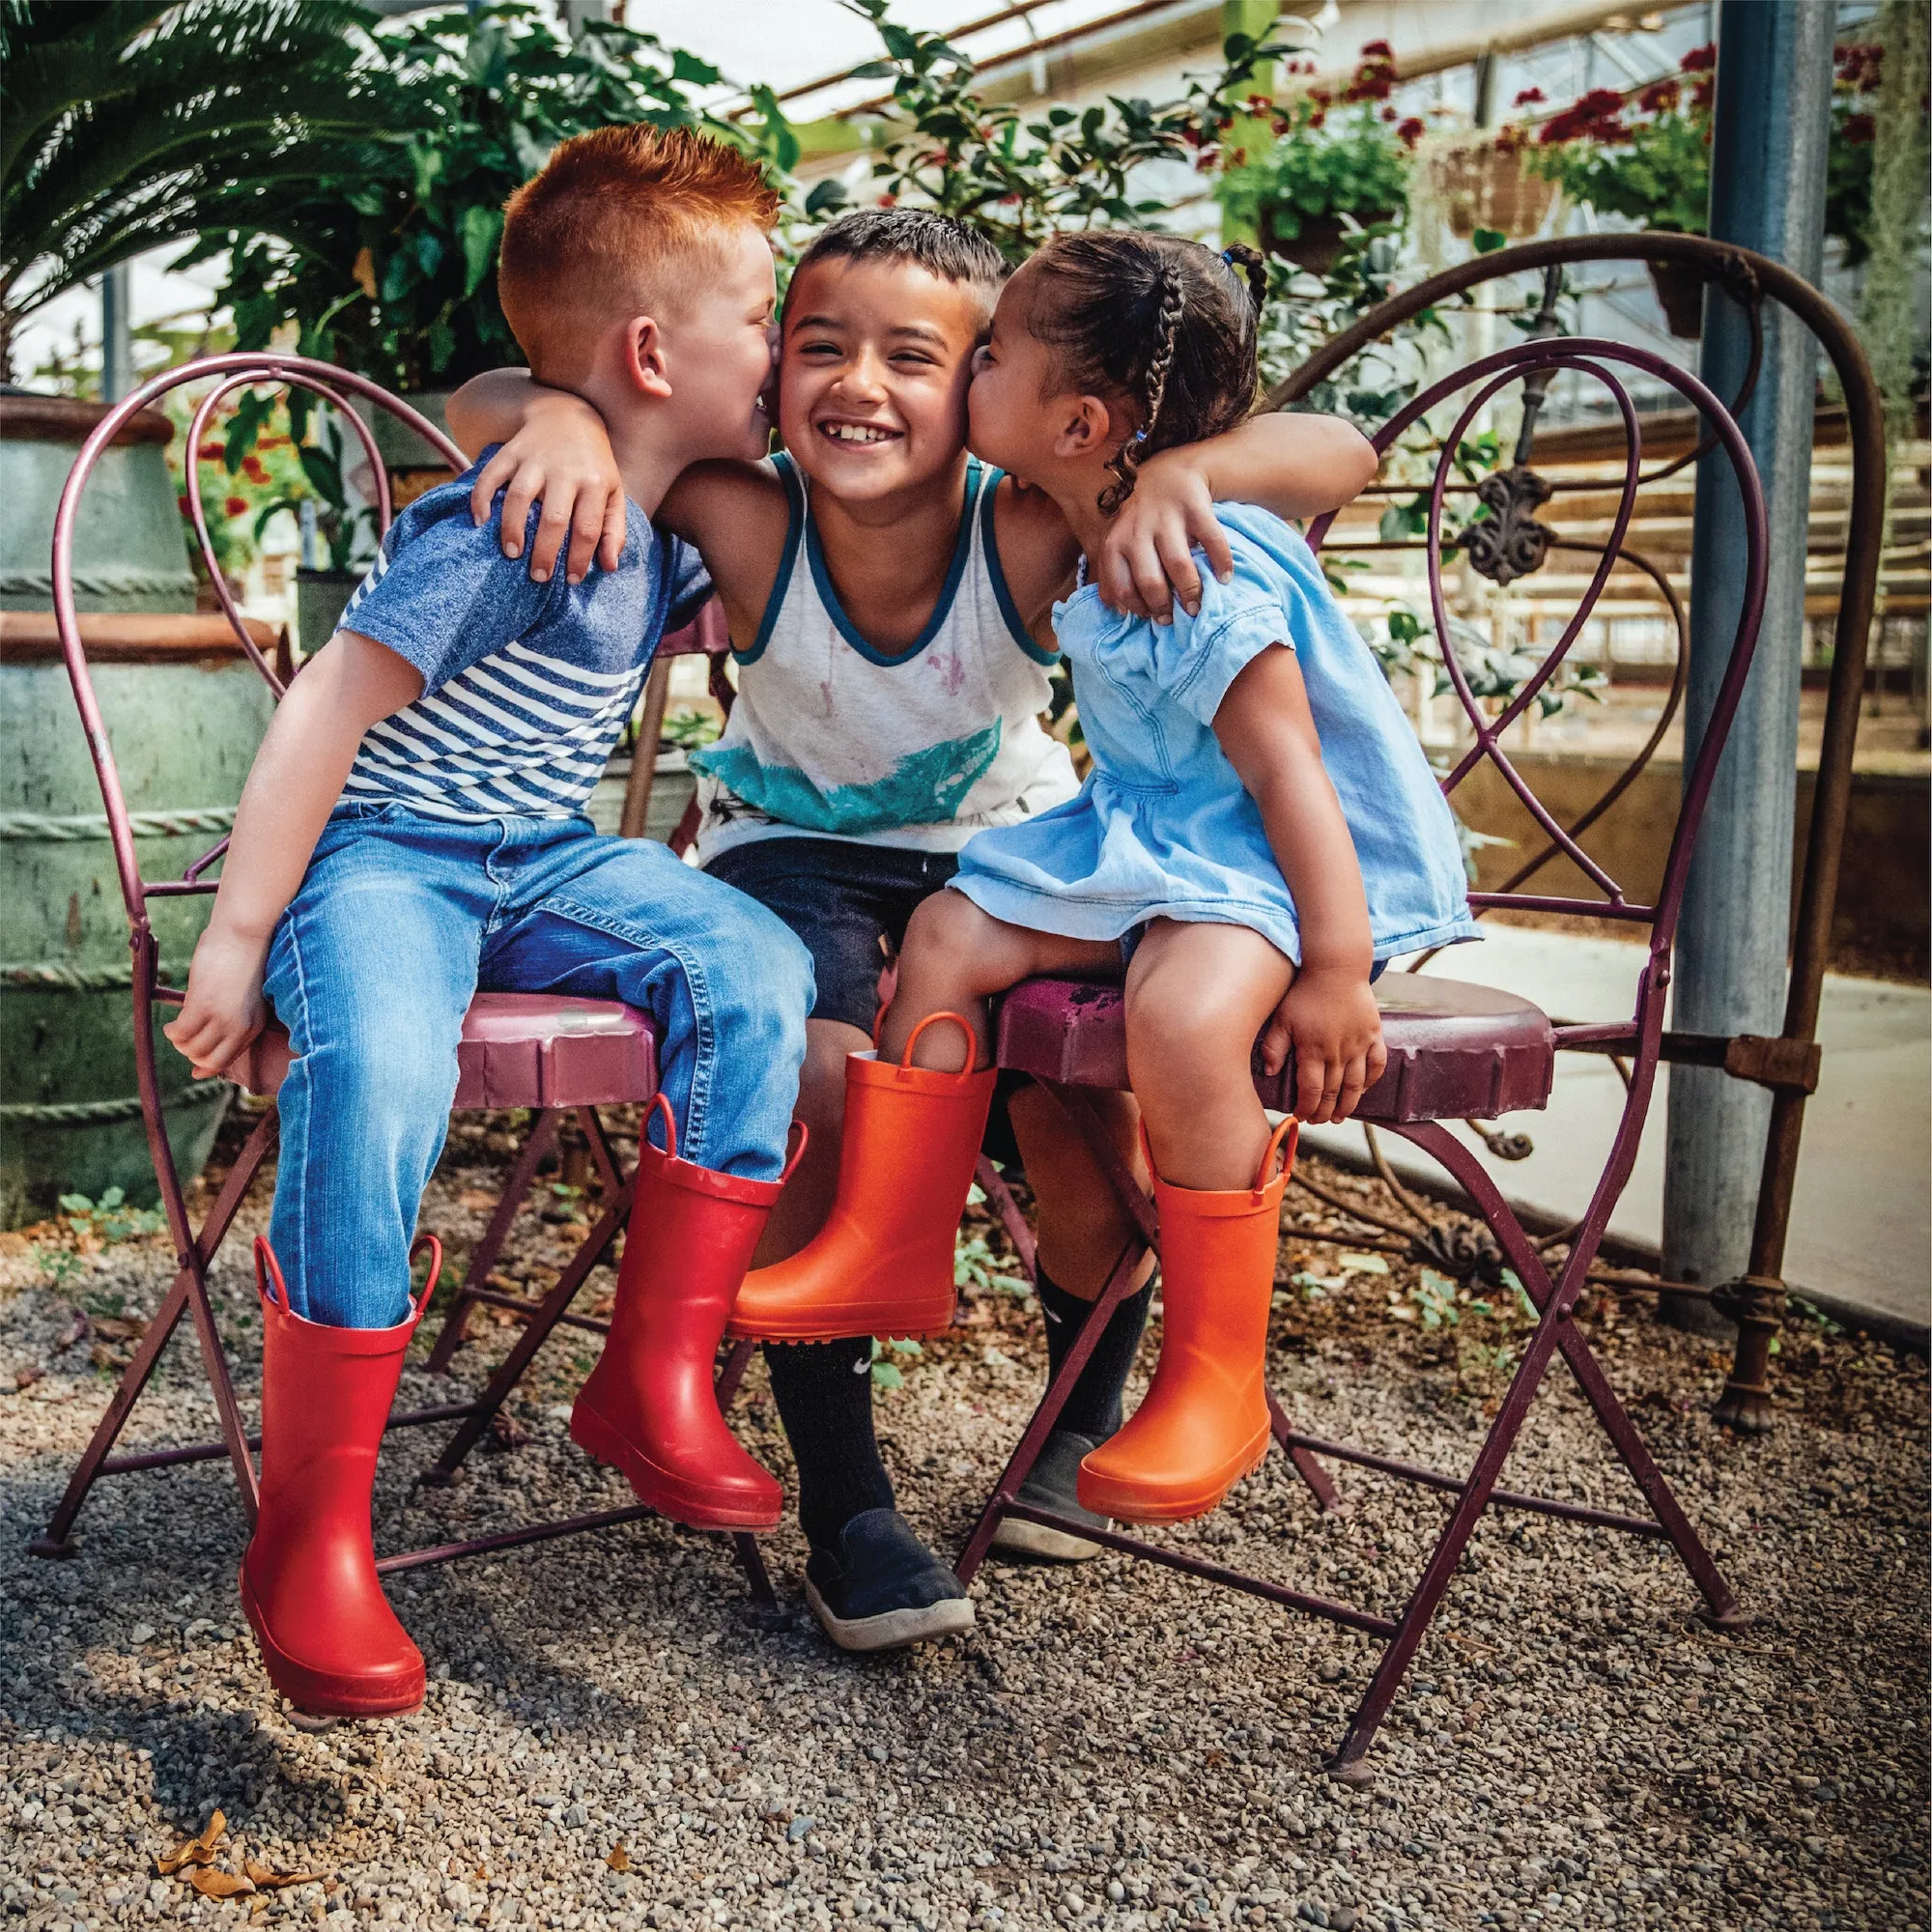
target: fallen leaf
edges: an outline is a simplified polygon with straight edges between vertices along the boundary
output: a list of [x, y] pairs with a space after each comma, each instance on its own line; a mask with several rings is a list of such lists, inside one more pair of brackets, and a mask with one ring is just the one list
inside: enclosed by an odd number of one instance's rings
[[627, 1872], [630, 1868], [630, 1861], [625, 1845], [620, 1841], [609, 1855], [606, 1861], [608, 1866], [616, 1872]]
[[98, 1369], [106, 1370], [123, 1366], [125, 1358], [104, 1343], [97, 1343], [90, 1350], [90, 1365]]
[[479, 1864], [472, 1876], [472, 1883], [484, 1883], [488, 1881], [489, 1874], [486, 1866]]
[[188, 1874], [187, 1883], [202, 1895], [218, 1899], [255, 1893], [258, 1889], [250, 1879], [209, 1866], [196, 1868]]
[[500, 1197], [491, 1192], [479, 1190], [465, 1190], [458, 1195], [457, 1204], [460, 1208], [469, 1210], [486, 1212], [495, 1208]]
[[251, 1858], [243, 1858], [243, 1870], [246, 1877], [257, 1888], [264, 1890], [277, 1889], [299, 1885], [321, 1882], [323, 1875], [315, 1872], [303, 1871], [278, 1873], [259, 1863]]
[[147, 1323], [141, 1320], [114, 1317], [91, 1317], [91, 1326], [96, 1334], [107, 1340], [123, 1341], [140, 1339], [146, 1332]]
[[43, 1378], [45, 1372], [43, 1368], [37, 1365], [21, 1369], [15, 1373], [15, 1388], [23, 1390]]
[[175, 1852], [158, 1857], [156, 1861], [157, 1870], [163, 1875], [171, 1875], [188, 1866], [206, 1866], [212, 1864], [215, 1846], [227, 1831], [225, 1816], [218, 1808], [213, 1813], [202, 1833], [179, 1846]]

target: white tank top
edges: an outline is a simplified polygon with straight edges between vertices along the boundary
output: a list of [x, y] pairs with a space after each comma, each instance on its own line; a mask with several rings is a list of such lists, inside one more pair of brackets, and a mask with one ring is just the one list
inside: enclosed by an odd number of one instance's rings
[[789, 521], [783, 558], [754, 641], [734, 653], [739, 694], [721, 740], [693, 756], [701, 814], [696, 855], [702, 864], [736, 845], [770, 837], [812, 836], [931, 851], [957, 851], [980, 829], [1011, 824], [1076, 795], [1078, 784], [1067, 751], [1042, 727], [1053, 657], [1034, 644], [1011, 599], [1000, 567], [994, 529], [995, 492], [1002, 472], [969, 459], [963, 512], [949, 573], [929, 622], [910, 647], [891, 657], [875, 650], [847, 619], [827, 572], [809, 503], [809, 485], [787, 454], [772, 459], [787, 494]]

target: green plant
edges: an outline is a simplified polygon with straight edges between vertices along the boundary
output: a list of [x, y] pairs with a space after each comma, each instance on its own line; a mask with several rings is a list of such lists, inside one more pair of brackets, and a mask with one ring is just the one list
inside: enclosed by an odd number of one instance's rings
[[142, 249], [201, 233], [241, 177], [260, 195], [307, 177], [352, 134], [379, 140], [386, 125], [380, 88], [360, 63], [367, 14], [348, 0], [5, 0], [0, 11], [0, 374], [12, 380], [12, 342], [21, 323], [50, 300]]
[[[286, 404], [292, 420], [301, 425], [285, 442], [298, 465], [299, 481], [291, 477], [283, 493], [261, 506], [253, 515], [252, 537], [258, 545], [268, 525], [279, 514], [298, 515], [304, 502], [314, 504], [316, 529], [327, 549], [329, 570], [346, 573], [374, 551], [377, 520], [372, 506], [350, 504], [343, 469], [350, 445], [335, 412], [315, 410], [305, 392], [293, 391]], [[247, 393], [224, 441], [224, 460], [232, 475], [244, 469], [251, 457], [260, 465], [254, 423], [269, 420], [277, 399]], [[250, 407], [260, 401], [269, 407], [258, 416]]]
[[297, 332], [302, 352], [346, 363], [396, 388], [450, 387], [484, 369], [523, 361], [496, 295], [496, 257], [505, 199], [566, 136], [609, 124], [703, 125], [746, 147], [777, 154], [781, 135], [766, 125], [741, 130], [704, 116], [688, 92], [721, 78], [710, 65], [645, 33], [595, 20], [570, 41], [534, 5], [499, 0], [494, 4], [438, 14], [375, 32], [371, 85], [389, 105], [392, 138], [377, 145], [345, 145], [304, 182], [279, 180], [232, 198], [188, 260], [233, 251], [223, 298], [233, 305], [242, 347], [260, 347], [280, 331]]
[[1424, 129], [1420, 119], [1402, 119], [1388, 100], [1396, 75], [1388, 43], [1377, 42], [1363, 47], [1362, 60], [1338, 104], [1353, 111], [1338, 115], [1336, 99], [1323, 89], [1310, 88], [1284, 110], [1259, 96], [1247, 104], [1267, 117], [1277, 138], [1266, 154], [1253, 157], [1240, 148], [1227, 154], [1216, 194], [1226, 216], [1274, 242], [1298, 240], [1309, 224], [1344, 217], [1371, 226], [1394, 220], [1407, 207], [1411, 150]]
[[124, 1189], [110, 1186], [97, 1202], [77, 1193], [60, 1195], [58, 1204], [80, 1241], [94, 1240], [104, 1246], [164, 1231], [167, 1219], [161, 1209], [127, 1207]]
[[920, 1342], [907, 1339], [895, 1340], [883, 1345], [875, 1338], [870, 1343], [870, 1375], [875, 1389], [890, 1390], [903, 1386], [904, 1376], [895, 1357], [911, 1360], [923, 1354]]

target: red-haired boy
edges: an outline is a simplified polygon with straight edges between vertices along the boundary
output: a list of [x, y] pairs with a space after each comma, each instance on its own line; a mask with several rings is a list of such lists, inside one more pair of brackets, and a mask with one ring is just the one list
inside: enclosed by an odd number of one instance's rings
[[333, 639], [304, 666], [267, 734], [242, 797], [219, 892], [171, 1038], [201, 1072], [232, 1065], [274, 1011], [296, 1053], [279, 1099], [282, 1143], [271, 1231], [291, 1304], [266, 1310], [262, 1514], [241, 1572], [242, 1596], [275, 1688], [308, 1711], [370, 1714], [413, 1708], [424, 1692], [423, 1660], [384, 1601], [372, 1562], [369, 1505], [376, 1455], [412, 1328], [409, 1250], [422, 1190], [445, 1136], [465, 1009], [479, 987], [622, 999], [656, 1021], [663, 1091], [676, 1119], [676, 1155], [645, 1142], [609, 1345], [579, 1399], [572, 1433], [664, 1514], [705, 1527], [775, 1527], [780, 1489], [729, 1436], [710, 1394], [710, 1365], [741, 1276], [777, 1196], [813, 986], [810, 955], [775, 915], [651, 844], [598, 837], [583, 809], [663, 635], [711, 593], [696, 553], [650, 526], [668, 486], [693, 461], [764, 454], [775, 284], [767, 235], [777, 201], [751, 162], [693, 133], [628, 126], [567, 141], [507, 206], [499, 282], [505, 314], [540, 378], [590, 402], [609, 426], [631, 509], [620, 563], [579, 583], [534, 582], [469, 515], [470, 474], [428, 493], [399, 518]]

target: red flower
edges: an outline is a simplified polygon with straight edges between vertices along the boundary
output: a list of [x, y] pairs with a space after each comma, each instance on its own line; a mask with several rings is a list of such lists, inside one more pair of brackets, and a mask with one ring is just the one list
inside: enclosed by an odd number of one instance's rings
[[1260, 93], [1255, 93], [1247, 97], [1245, 104], [1248, 111], [1252, 114], [1261, 115], [1271, 114], [1274, 103], [1270, 98]]
[[1857, 146], [1870, 144], [1874, 137], [1874, 121], [1870, 113], [1858, 113], [1847, 117], [1843, 128], [1844, 137], [1849, 145]]
[[1717, 63], [1717, 48], [1714, 43], [1688, 51], [1680, 63], [1681, 71], [1688, 73], [1701, 73], [1714, 71]]
[[1395, 123], [1399, 117], [1399, 111], [1392, 103], [1383, 107], [1380, 117], [1385, 123]]
[[1653, 114], [1662, 114], [1675, 109], [1681, 97], [1681, 86], [1675, 79], [1666, 78], [1654, 83], [1644, 89], [1638, 97], [1638, 105], [1643, 111]]
[[1392, 63], [1394, 58], [1393, 49], [1386, 41], [1376, 41], [1364, 43], [1359, 52], [1365, 62], [1375, 59]]
[[1836, 80], [1848, 91], [1864, 92], [1876, 90], [1881, 76], [1884, 49], [1880, 43], [1854, 43], [1836, 49], [1834, 64]]
[[1325, 125], [1326, 113], [1325, 109], [1319, 109], [1310, 116], [1308, 125], [1311, 129], [1320, 129]]
[[1425, 131], [1425, 123], [1420, 119], [1413, 116], [1404, 120], [1397, 128], [1397, 137], [1408, 148], [1412, 150]]
[[190, 498], [187, 493], [185, 491], [178, 494], [177, 501], [179, 510], [185, 517], [191, 514]]
[[1333, 96], [1330, 90], [1320, 88], [1313, 88], [1308, 91], [1306, 99], [1319, 109], [1324, 109], [1332, 103]]
[[1630, 132], [1620, 119], [1624, 99], [1614, 89], [1594, 89], [1544, 124], [1539, 134], [1540, 144], [1549, 146], [1587, 138], [1609, 146], [1629, 140]]
[[268, 480], [266, 469], [257, 456], [250, 454], [244, 458], [242, 467], [243, 474], [251, 481], [261, 485]]
[[1532, 86], [1520, 91], [1512, 104], [1517, 107], [1542, 103], [1547, 99], [1542, 88]]
[[1690, 99], [1690, 107], [1694, 112], [1710, 108], [1714, 98], [1714, 79], [1707, 77], [1697, 81], [1693, 86]]
[[239, 495], [231, 495], [225, 499], [223, 507], [225, 514], [230, 517], [237, 517], [245, 513], [249, 507], [246, 499]]
[[224, 445], [219, 440], [211, 439], [200, 445], [196, 455], [205, 460], [212, 460], [221, 457], [224, 452]]

